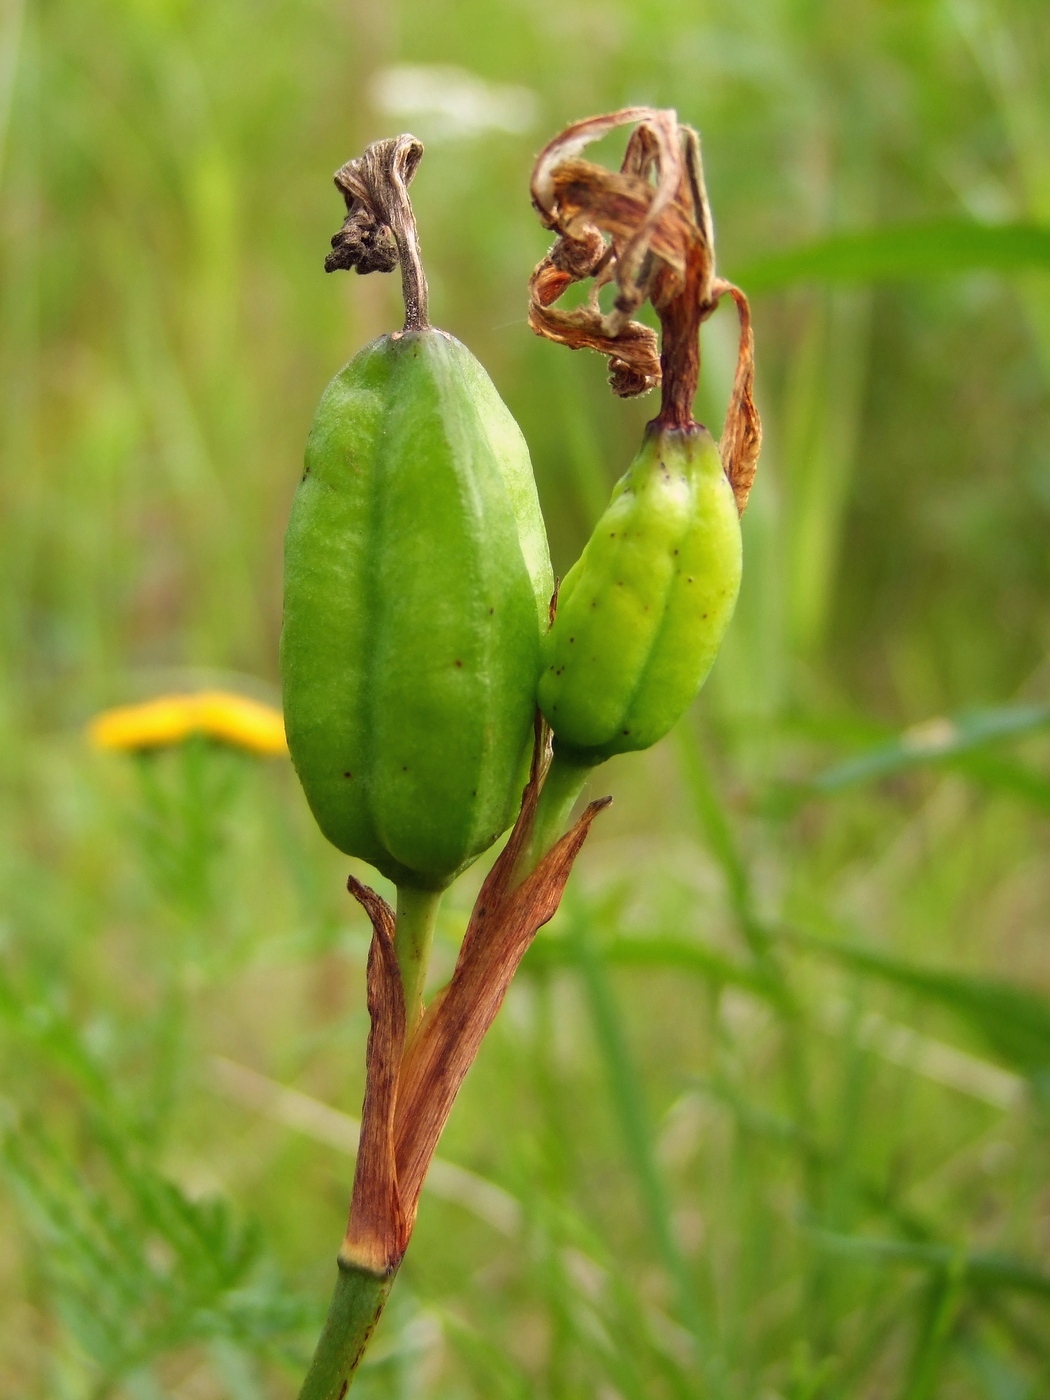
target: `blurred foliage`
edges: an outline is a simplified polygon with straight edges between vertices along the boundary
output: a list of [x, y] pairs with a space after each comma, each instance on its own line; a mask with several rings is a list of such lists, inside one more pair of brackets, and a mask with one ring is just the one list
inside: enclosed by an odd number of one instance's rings
[[[1040, 0], [758, 0], [752, 4], [307, 0], [1, 0], [0, 42], [0, 1223], [11, 1246], [0, 1257], [0, 1392], [68, 1400], [290, 1396], [326, 1303], [349, 1193], [351, 1114], [360, 1106], [367, 930], [343, 893], [344, 865], [313, 829], [289, 769], [202, 744], [140, 760], [88, 752], [80, 727], [97, 708], [206, 678], [274, 694], [281, 539], [308, 423], [323, 384], [361, 343], [398, 323], [395, 279], [324, 278], [320, 263], [342, 214], [330, 172], [375, 137], [411, 128], [428, 147], [413, 189], [436, 318], [485, 362], [530, 440], [558, 570], [572, 561], [652, 408], [610, 399], [601, 361], [535, 341], [524, 324], [526, 277], [546, 245], [526, 197], [533, 152], [569, 119], [631, 102], [671, 105], [701, 130], [723, 271], [753, 289], [766, 448], [747, 518], [745, 593], [717, 671], [677, 737], [596, 777], [618, 802], [590, 842], [561, 915], [536, 944], [458, 1105], [441, 1152], [478, 1176], [438, 1172], [359, 1394], [392, 1397], [1020, 1400], [1050, 1392], [1047, 1069], [1050, 1061], [1050, 965], [1046, 959], [1050, 565], [1050, 9]], [[701, 416], [720, 424], [736, 336], [728, 311], [707, 327]], [[447, 901], [435, 975], [449, 970], [476, 873]], [[274, 1081], [252, 1100], [219, 1071], [231, 1060]], [[453, 65], [424, 83], [401, 65]]]

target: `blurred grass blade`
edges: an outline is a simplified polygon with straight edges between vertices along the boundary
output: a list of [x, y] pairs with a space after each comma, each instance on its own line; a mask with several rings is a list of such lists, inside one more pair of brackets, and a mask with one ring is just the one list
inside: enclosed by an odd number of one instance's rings
[[1050, 999], [1004, 981], [924, 968], [851, 944], [838, 943], [808, 934], [790, 935], [808, 949], [841, 962], [857, 972], [876, 976], [940, 1005], [963, 1021], [984, 1043], [992, 1054], [1031, 1079], [1042, 1096], [1050, 1093]]
[[961, 755], [954, 766], [968, 777], [986, 788], [1012, 795], [1037, 808], [1050, 812], [1050, 779], [1026, 765], [982, 751]]
[[752, 293], [772, 291], [804, 282], [826, 281], [863, 283], [979, 271], [1012, 272], [1033, 268], [1050, 268], [1050, 227], [1037, 223], [988, 224], [966, 219], [947, 219], [833, 235], [825, 239], [756, 261], [734, 275]]
[[[629, 967], [654, 970], [670, 970], [695, 974], [717, 986], [734, 986], [766, 999], [776, 999], [778, 989], [758, 972], [742, 966], [700, 942], [670, 935], [649, 937], [616, 936], [601, 947], [601, 959], [608, 967]], [[547, 937], [536, 940], [523, 964], [524, 969], [537, 973], [546, 969], [578, 965], [578, 953], [568, 939]]]
[[1050, 1299], [1050, 1275], [1013, 1256], [989, 1252], [965, 1252], [943, 1244], [848, 1235], [822, 1230], [813, 1230], [812, 1237], [817, 1246], [832, 1253], [874, 1264], [898, 1264], [951, 1272], [958, 1270], [959, 1276], [972, 1287], [984, 1290], [1008, 1289]]
[[[973, 711], [954, 717], [938, 718], [910, 728], [892, 740], [878, 744], [810, 779], [804, 788], [812, 795], [831, 794], [851, 786], [889, 776], [933, 762], [950, 762], [1002, 740], [1024, 737], [1050, 725], [1050, 705], [1024, 705]], [[1035, 783], [1028, 791], [1040, 792], [1039, 776], [1031, 775]]]
[[785, 394], [782, 446], [787, 522], [785, 545], [787, 568], [786, 621], [793, 654], [812, 658], [822, 649], [837, 593], [845, 517], [853, 495], [855, 465], [862, 432], [864, 402], [869, 374], [872, 297], [867, 290], [841, 287], [824, 293], [798, 309], [799, 327]]
[[8, 133], [18, 71], [25, 7], [24, 0], [12, 0], [5, 6], [0, 8], [0, 187], [2, 187]]
[[931, 1400], [937, 1389], [965, 1291], [964, 1253], [956, 1250], [947, 1268], [932, 1271], [918, 1322], [918, 1329], [902, 1400]]
[[710, 1380], [715, 1367], [707, 1325], [686, 1263], [679, 1248], [672, 1218], [672, 1203], [654, 1152], [654, 1139], [642, 1085], [625, 1036], [622, 1016], [601, 955], [595, 944], [588, 913], [579, 897], [572, 899], [568, 938], [584, 986], [596, 1041], [605, 1067], [615, 1109], [656, 1247], [677, 1296], [679, 1319], [695, 1337], [701, 1366]]

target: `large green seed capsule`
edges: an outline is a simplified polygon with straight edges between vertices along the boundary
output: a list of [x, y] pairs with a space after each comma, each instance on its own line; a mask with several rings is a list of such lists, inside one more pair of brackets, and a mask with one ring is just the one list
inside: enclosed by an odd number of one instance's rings
[[741, 573], [741, 541], [738, 511], [713, 438], [703, 427], [676, 430], [651, 430], [631, 467], [617, 485], [611, 501], [579, 559], [562, 583], [555, 621], [545, 642], [538, 702], [554, 732], [558, 751], [581, 762], [596, 763], [617, 753], [646, 748], [663, 736], [686, 710], [710, 670], [735, 605]]
[[292, 758], [323, 834], [344, 852], [367, 860], [400, 885], [439, 890], [507, 828], [518, 809], [531, 733], [541, 634], [553, 585], [544, 529], [525, 440], [482, 367], [463, 345], [443, 332], [428, 329], [383, 337], [361, 351], [329, 385], [320, 402], [307, 443], [305, 472], [294, 502], [285, 546], [285, 607], [281, 657], [286, 726]]

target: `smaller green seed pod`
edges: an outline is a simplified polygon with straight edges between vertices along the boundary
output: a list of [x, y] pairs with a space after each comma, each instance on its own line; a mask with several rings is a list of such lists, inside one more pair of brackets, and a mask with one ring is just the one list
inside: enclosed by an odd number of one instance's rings
[[556, 750], [574, 762], [593, 765], [618, 753], [647, 748], [668, 732], [692, 701], [711, 668], [735, 606], [741, 575], [741, 539], [738, 510], [713, 437], [703, 426], [662, 429], [652, 424], [637, 457], [616, 487], [610, 503], [580, 557], [561, 585], [555, 620], [545, 640], [538, 702], [555, 735]]
[[[545, 641], [538, 702], [555, 735], [554, 759], [538, 824], [554, 829], [589, 767], [620, 752], [647, 748], [668, 731], [685, 711], [710, 670], [735, 606], [741, 576], [740, 514], [746, 505], [761, 445], [761, 425], [754, 401], [754, 344], [747, 298], [739, 288], [716, 275], [713, 226], [703, 173], [699, 137], [669, 109], [629, 108], [574, 123], [548, 143], [538, 156], [530, 185], [534, 207], [557, 239], [530, 279], [529, 324], [538, 335], [575, 349], [587, 346], [609, 357], [611, 388], [625, 398], [661, 385], [660, 409], [581, 557], [562, 585], [555, 620]], [[740, 327], [737, 367], [720, 443], [694, 420], [692, 411], [700, 375], [700, 327], [727, 294], [736, 305]], [[635, 125], [619, 172], [580, 158], [583, 147], [623, 125]], [[556, 304], [570, 285], [593, 278], [588, 304], [560, 309]], [[660, 321], [660, 335], [630, 315], [647, 299]], [[619, 289], [608, 314], [600, 306], [597, 291], [613, 282]]]

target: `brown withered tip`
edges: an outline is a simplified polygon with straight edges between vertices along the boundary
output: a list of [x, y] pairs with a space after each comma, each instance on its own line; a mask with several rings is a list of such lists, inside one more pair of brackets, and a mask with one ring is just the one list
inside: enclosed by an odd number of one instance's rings
[[[713, 225], [705, 186], [698, 135], [671, 110], [634, 107], [576, 122], [553, 139], [537, 157], [531, 181], [532, 202], [544, 226], [557, 233], [556, 242], [530, 278], [529, 324], [537, 334], [573, 349], [589, 347], [609, 357], [611, 388], [620, 397], [635, 396], [661, 386], [661, 407], [654, 426], [681, 430], [693, 426], [692, 408], [700, 369], [699, 331], [726, 292], [733, 296], [740, 317], [741, 333], [737, 373], [721, 444], [723, 464], [742, 513], [755, 472], [762, 430], [753, 400], [753, 343], [748, 305], [742, 292], [716, 276]], [[619, 172], [581, 158], [586, 145], [624, 125], [635, 125]], [[592, 280], [585, 306], [562, 310], [555, 304], [572, 284]], [[647, 300], [660, 318], [662, 337], [632, 317]], [[612, 282], [618, 291], [611, 311], [603, 312], [598, 293]]]
[[325, 257], [324, 270], [329, 273], [338, 270], [356, 270], [360, 275], [376, 271], [391, 272], [399, 265], [397, 244], [389, 228], [378, 223], [368, 210], [360, 208], [349, 213], [342, 227], [331, 239], [332, 252]]
[[347, 213], [341, 228], [331, 239], [332, 251], [325, 257], [325, 271], [354, 270], [360, 274], [392, 271], [400, 265], [406, 314], [404, 330], [427, 329], [428, 291], [421, 260], [417, 230], [408, 190], [423, 154], [423, 144], [409, 134], [372, 143], [361, 156], [350, 160], [337, 171], [333, 181], [345, 199]]

